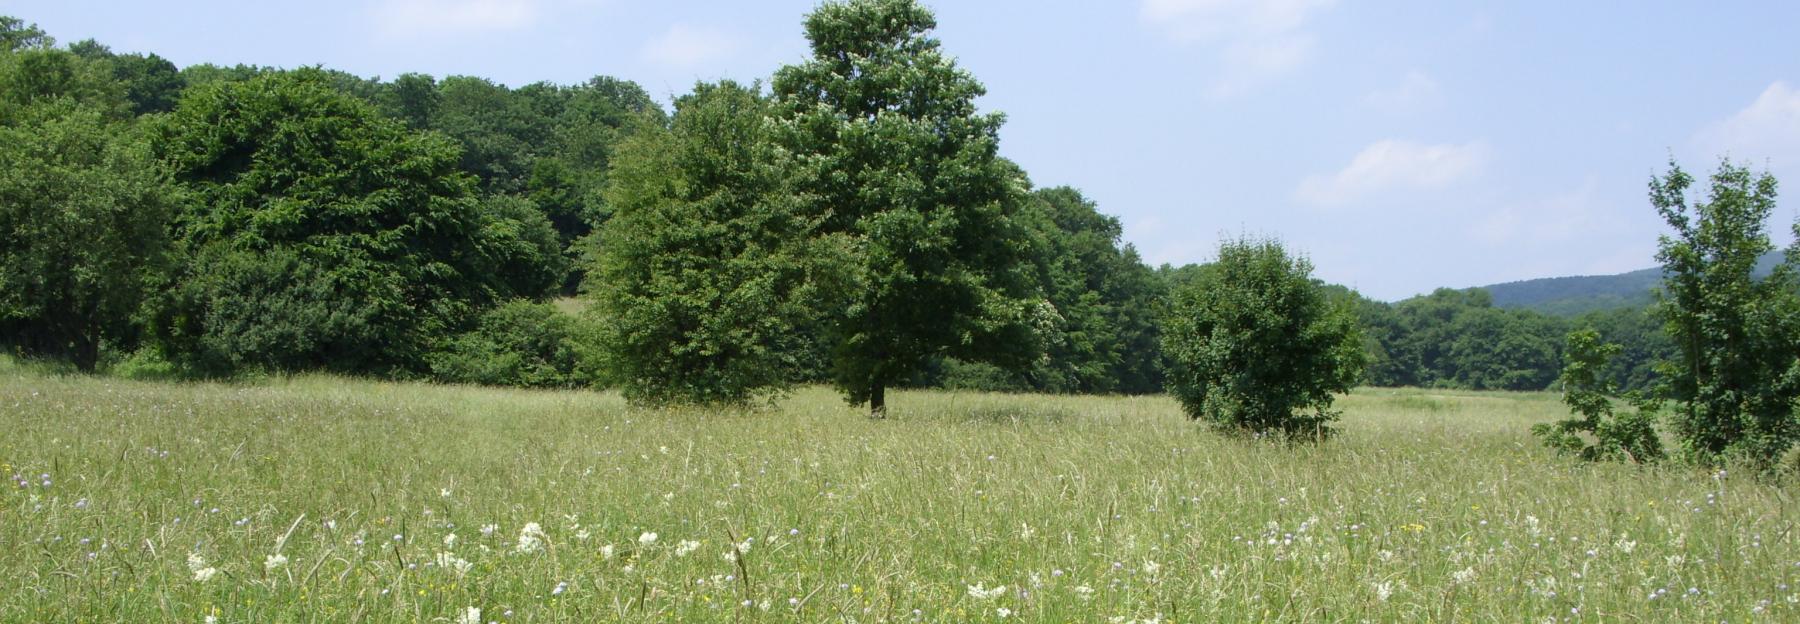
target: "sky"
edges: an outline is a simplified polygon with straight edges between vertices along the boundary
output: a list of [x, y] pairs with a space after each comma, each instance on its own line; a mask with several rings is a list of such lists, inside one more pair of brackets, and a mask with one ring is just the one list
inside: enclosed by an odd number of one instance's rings
[[[1001, 152], [1026, 168], [1036, 186], [1074, 186], [1122, 221], [1126, 238], [1152, 265], [1209, 261], [1221, 240], [1241, 236], [1275, 237], [1312, 260], [1317, 276], [1390, 301], [1430, 291], [1549, 276], [1614, 273], [1654, 266], [1657, 237], [1666, 230], [1647, 201], [1647, 183], [1673, 160], [1702, 180], [1725, 157], [1800, 184], [1800, 2], [1303, 0], [924, 0], [936, 11], [943, 48], [988, 87], [980, 106], [1006, 113]], [[801, 22], [815, 0], [385, 0], [104, 2], [89, 0], [0, 0], [0, 11], [36, 23], [64, 44], [92, 37], [120, 52], [154, 52], [178, 64], [318, 65], [385, 79], [407, 72], [482, 76], [514, 87], [540, 81], [571, 84], [599, 74], [634, 80], [665, 103], [705, 79], [759, 80], [807, 55]], [[1769, 226], [1779, 245], [1790, 242], [1800, 199], [1782, 200]]]

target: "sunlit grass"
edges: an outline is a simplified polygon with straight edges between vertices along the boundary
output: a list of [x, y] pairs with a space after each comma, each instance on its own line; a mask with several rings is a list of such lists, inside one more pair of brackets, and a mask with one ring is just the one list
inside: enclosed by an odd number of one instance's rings
[[1343, 436], [1319, 447], [1225, 439], [1187, 421], [1168, 398], [1016, 396], [906, 391], [891, 397], [893, 419], [872, 422], [825, 389], [804, 389], [774, 408], [750, 412], [629, 410], [615, 393], [514, 391], [302, 377], [246, 385], [145, 383], [71, 376], [12, 366], [0, 374], [0, 531], [0, 621], [457, 621], [479, 608], [481, 622], [684, 621], [1162, 621], [1792, 621], [1800, 617], [1800, 552], [1792, 527], [1800, 512], [1780, 485], [1679, 467], [1587, 466], [1548, 454], [1526, 433], [1530, 424], [1563, 416], [1555, 395], [1364, 389], [1343, 399]]

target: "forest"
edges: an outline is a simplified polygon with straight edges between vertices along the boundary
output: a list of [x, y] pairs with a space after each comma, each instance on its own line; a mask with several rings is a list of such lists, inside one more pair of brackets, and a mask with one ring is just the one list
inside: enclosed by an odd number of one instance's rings
[[[151, 52], [117, 52], [92, 39], [65, 45], [19, 18], [0, 21], [0, 162], [4, 220], [0, 220], [0, 340], [15, 354], [140, 375], [215, 377], [305, 371], [532, 387], [597, 387], [617, 384], [585, 299], [608, 289], [603, 249], [619, 203], [659, 201], [611, 183], [620, 170], [642, 177], [677, 168], [663, 148], [776, 102], [764, 85], [700, 84], [668, 111], [635, 83], [601, 75], [575, 86], [541, 83], [511, 87], [473, 76], [365, 78], [327, 69], [199, 65], [180, 68]], [[1148, 267], [1121, 237], [1121, 223], [1072, 187], [1035, 187], [1017, 166], [995, 157], [1023, 193], [1008, 199], [1012, 272], [1049, 313], [1038, 325], [1041, 353], [1021, 366], [1000, 366], [972, 354], [925, 352], [892, 381], [899, 386], [1078, 393], [1155, 393], [1163, 391], [1157, 307], [1171, 286], [1199, 267]], [[1641, 305], [1598, 310], [1572, 318], [1495, 307], [1485, 291], [1444, 289], [1397, 303], [1373, 301], [1338, 286], [1333, 295], [1355, 307], [1370, 360], [1364, 384], [1537, 391], [1553, 383], [1561, 362], [1561, 336], [1589, 324], [1626, 348], [1609, 373], [1625, 389], [1645, 388], [1669, 346]], [[829, 378], [832, 346], [824, 331], [809, 331], [780, 347], [780, 367], [764, 369], [799, 383]], [[637, 236], [637, 218], [625, 218], [612, 244]], [[794, 322], [818, 330], [824, 321], [798, 309]], [[791, 172], [717, 171], [707, 175], [800, 175]], [[715, 116], [689, 131], [680, 116]]]

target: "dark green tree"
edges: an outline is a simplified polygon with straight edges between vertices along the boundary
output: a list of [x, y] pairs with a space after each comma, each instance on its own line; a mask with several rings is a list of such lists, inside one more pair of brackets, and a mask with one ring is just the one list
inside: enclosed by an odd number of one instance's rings
[[1052, 392], [1141, 394], [1161, 391], [1160, 345], [1152, 304], [1161, 296], [1160, 283], [1129, 244], [1121, 244], [1122, 227], [1118, 219], [1098, 212], [1096, 205], [1073, 188], [1059, 187], [1034, 191], [1020, 220], [1029, 225], [1037, 238], [1036, 262], [1040, 265], [1042, 290], [1056, 313], [1056, 321], [1045, 341], [1045, 356], [1030, 369], [1031, 388]]
[[728, 82], [698, 85], [693, 93], [678, 99], [672, 129], [641, 132], [621, 146], [609, 195], [615, 214], [604, 226], [591, 292], [606, 368], [629, 400], [644, 403], [741, 403], [785, 389], [796, 377], [797, 323], [808, 314], [805, 303], [814, 221], [805, 217], [791, 190], [787, 159], [770, 140], [766, 100], [753, 88]]
[[804, 22], [812, 53], [808, 61], [779, 69], [773, 83], [783, 146], [799, 159], [798, 186], [823, 234], [842, 235], [851, 243], [848, 258], [840, 269], [848, 288], [837, 302], [829, 306], [834, 381], [852, 404], [868, 403], [874, 416], [886, 415], [886, 389], [908, 378], [938, 356], [985, 362], [1015, 369], [1028, 365], [1040, 351], [1036, 323], [1048, 309], [1034, 293], [1028, 236], [1013, 217], [1024, 200], [1025, 181], [997, 153], [1001, 114], [978, 112], [975, 102], [985, 88], [939, 49], [932, 13], [912, 0], [855, 0], [821, 4]]
[[536, 246], [518, 239], [528, 228], [487, 210], [474, 196], [470, 179], [457, 170], [458, 149], [441, 135], [413, 132], [338, 89], [333, 76], [316, 69], [264, 74], [244, 82], [221, 82], [191, 90], [173, 114], [160, 121], [157, 148], [194, 199], [177, 218], [175, 232], [185, 265], [174, 286], [158, 301], [153, 318], [159, 343], [170, 358], [205, 372], [229, 373], [246, 368], [281, 370], [315, 369], [396, 375], [425, 370], [424, 358], [440, 340], [469, 323], [480, 310], [518, 292], [508, 280], [519, 273], [500, 270]]
[[1673, 163], [1665, 175], [1651, 179], [1650, 203], [1674, 231], [1660, 238], [1658, 255], [1666, 277], [1655, 308], [1679, 354], [1666, 364], [1662, 397], [1675, 401], [1673, 428], [1690, 460], [1714, 464], [1733, 456], [1767, 468], [1800, 439], [1800, 419], [1796, 419], [1796, 399], [1800, 397], [1800, 375], [1795, 374], [1800, 347], [1800, 307], [1797, 303], [1793, 263], [1783, 263], [1761, 281], [1752, 276], [1760, 256], [1774, 249], [1764, 228], [1776, 205], [1777, 183], [1774, 177], [1723, 161], [1713, 176], [1705, 201], [1690, 201], [1688, 193], [1694, 179]]
[[67, 99], [39, 103], [13, 114], [0, 128], [0, 340], [27, 353], [67, 359], [81, 370], [93, 371], [99, 360], [103, 344], [129, 347], [135, 336], [131, 318], [166, 269], [167, 223], [177, 202], [175, 189], [132, 128], [91, 107]]
[[1602, 343], [1600, 334], [1591, 327], [1568, 333], [1566, 349], [1567, 362], [1558, 380], [1562, 388], [1564, 403], [1570, 407], [1576, 417], [1551, 423], [1539, 423], [1531, 431], [1552, 448], [1590, 461], [1619, 460], [1646, 463], [1660, 460], [1665, 454], [1654, 426], [1654, 411], [1642, 406], [1628, 413], [1615, 415], [1611, 399], [1618, 390], [1606, 373], [1610, 361], [1622, 351], [1618, 344]]
[[1347, 392], [1361, 377], [1366, 356], [1353, 311], [1346, 301], [1329, 299], [1323, 286], [1311, 277], [1312, 266], [1306, 259], [1290, 257], [1279, 242], [1246, 239], [1223, 242], [1217, 262], [1202, 267], [1195, 279], [1175, 287], [1163, 318], [1163, 350], [1171, 364], [1167, 383], [1191, 418], [1204, 420], [1219, 430], [1252, 434], [1278, 434], [1289, 439], [1321, 439], [1334, 433], [1331, 424], [1339, 415], [1331, 409], [1335, 393]]

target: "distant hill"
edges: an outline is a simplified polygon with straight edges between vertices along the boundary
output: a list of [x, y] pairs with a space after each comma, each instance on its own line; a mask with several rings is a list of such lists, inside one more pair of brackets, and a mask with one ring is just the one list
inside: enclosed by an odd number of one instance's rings
[[[1661, 282], [1661, 271], [1659, 267], [1612, 275], [1551, 277], [1482, 286], [1489, 292], [1496, 307], [1529, 309], [1556, 316], [1576, 316], [1590, 311], [1649, 305], [1653, 299], [1651, 292]], [[1758, 264], [1757, 275], [1767, 275], [1781, 258], [1781, 253], [1777, 251], [1764, 256]]]

